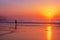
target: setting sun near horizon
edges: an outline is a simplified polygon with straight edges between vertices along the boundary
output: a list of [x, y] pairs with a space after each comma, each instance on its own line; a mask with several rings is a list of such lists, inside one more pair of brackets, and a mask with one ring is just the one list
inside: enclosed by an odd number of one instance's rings
[[58, 9], [54, 7], [49, 7], [51, 6], [47, 7], [44, 7], [42, 10], [42, 15], [46, 16], [44, 17], [50, 20], [51, 19], [57, 14], [57, 11]]

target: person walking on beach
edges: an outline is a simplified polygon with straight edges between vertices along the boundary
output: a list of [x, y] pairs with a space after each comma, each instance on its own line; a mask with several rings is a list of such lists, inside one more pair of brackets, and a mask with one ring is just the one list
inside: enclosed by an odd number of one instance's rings
[[17, 30], [17, 20], [15, 20], [15, 30]]

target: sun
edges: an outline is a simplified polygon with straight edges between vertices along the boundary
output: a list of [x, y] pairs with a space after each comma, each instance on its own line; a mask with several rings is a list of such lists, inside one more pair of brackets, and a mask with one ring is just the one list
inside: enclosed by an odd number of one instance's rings
[[48, 18], [51, 19], [53, 16], [54, 18], [55, 13], [56, 15], [56, 10], [52, 8], [47, 8], [49, 9], [45, 9], [43, 14]]
[[42, 14], [48, 19], [50, 20], [51, 19], [56, 15], [57, 11], [57, 9], [53, 7], [46, 7], [48, 8], [44, 8], [42, 11]]

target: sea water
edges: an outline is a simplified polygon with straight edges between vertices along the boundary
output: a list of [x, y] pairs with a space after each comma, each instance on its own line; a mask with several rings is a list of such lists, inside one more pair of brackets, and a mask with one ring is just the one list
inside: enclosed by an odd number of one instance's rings
[[[60, 40], [60, 25], [58, 24], [17, 24], [17, 25], [13, 23], [12, 24], [10, 23], [3, 23], [1, 24], [0, 22], [0, 40]], [[14, 28], [17, 27], [17, 29]]]

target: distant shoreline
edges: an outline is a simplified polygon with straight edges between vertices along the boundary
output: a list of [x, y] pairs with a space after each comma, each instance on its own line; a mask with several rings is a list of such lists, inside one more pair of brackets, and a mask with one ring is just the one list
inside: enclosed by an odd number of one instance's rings
[[[18, 22], [16, 23], [22, 24], [60, 24], [60, 22]], [[1, 23], [14, 23], [16, 22], [0, 22]]]

